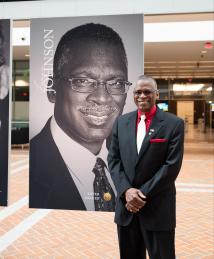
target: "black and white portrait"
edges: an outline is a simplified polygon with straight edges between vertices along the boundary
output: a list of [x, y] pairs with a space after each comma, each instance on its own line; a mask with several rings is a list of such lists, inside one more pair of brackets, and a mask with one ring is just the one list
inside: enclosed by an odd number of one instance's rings
[[116, 16], [37, 19], [31, 20], [31, 59], [30, 70], [31, 74], [30, 119], [30, 207], [37, 208], [64, 209], [100, 211], [114, 211], [116, 195], [117, 195], [106, 164], [108, 145], [112, 129], [115, 119], [125, 111], [135, 109], [128, 94], [132, 93], [132, 83], [143, 70], [143, 15], [118, 15]]
[[7, 200], [8, 178], [8, 137], [9, 103], [9, 71], [10, 49], [10, 20], [0, 20], [0, 205], [5, 206], [7, 205]]

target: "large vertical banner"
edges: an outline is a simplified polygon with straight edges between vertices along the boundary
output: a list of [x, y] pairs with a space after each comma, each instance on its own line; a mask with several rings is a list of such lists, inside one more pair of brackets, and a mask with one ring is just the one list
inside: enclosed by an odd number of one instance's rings
[[8, 129], [9, 123], [9, 94], [10, 82], [9, 78], [10, 56], [10, 20], [3, 19], [5, 20], [0, 20], [0, 206], [6, 206], [7, 204], [8, 196], [7, 192], [8, 188], [8, 133], [9, 127]]
[[116, 192], [106, 164], [107, 155], [111, 132], [114, 122], [120, 114], [134, 109], [134, 104], [132, 100], [133, 90], [132, 84], [143, 71], [143, 15], [123, 15], [86, 17], [31, 19], [30, 78], [30, 189], [29, 206], [33, 208], [65, 209], [99, 211], [114, 211]]

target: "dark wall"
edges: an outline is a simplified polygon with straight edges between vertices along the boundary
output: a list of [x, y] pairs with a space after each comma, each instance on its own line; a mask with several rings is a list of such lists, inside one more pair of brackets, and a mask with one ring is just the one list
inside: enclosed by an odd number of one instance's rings
[[173, 114], [177, 115], [177, 101], [173, 100], [169, 100], [169, 112], [173, 113]]
[[209, 103], [205, 103], [205, 121], [206, 125], [210, 125], [211, 121], [209, 120], [211, 119], [210, 116], [210, 108], [211, 110], [210, 105]]
[[194, 124], [197, 124], [199, 118], [204, 118], [205, 106], [205, 101], [203, 100], [195, 100], [194, 103]]

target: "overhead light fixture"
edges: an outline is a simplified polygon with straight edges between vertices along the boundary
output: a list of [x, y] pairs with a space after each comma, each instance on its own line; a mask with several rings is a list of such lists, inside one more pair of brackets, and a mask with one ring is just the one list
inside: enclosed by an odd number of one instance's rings
[[30, 57], [30, 54], [25, 54], [25, 57]]
[[202, 50], [201, 52], [202, 54], [206, 54], [208, 52], [206, 50]]
[[189, 84], [173, 84], [173, 91], [187, 91], [191, 92], [191, 91], [195, 92], [201, 90], [204, 86], [204, 84], [191, 84], [187, 83]]
[[206, 91], [212, 91], [212, 87], [211, 86], [207, 88]]
[[206, 21], [198, 21], [178, 22], [146, 23], [144, 25], [144, 42], [167, 42], [188, 41], [213, 41], [214, 39], [213, 29], [214, 25], [214, 21], [213, 20], [210, 20]]
[[24, 80], [19, 79], [15, 81], [15, 86], [18, 87], [24, 87], [29, 86], [29, 83], [28, 82]]

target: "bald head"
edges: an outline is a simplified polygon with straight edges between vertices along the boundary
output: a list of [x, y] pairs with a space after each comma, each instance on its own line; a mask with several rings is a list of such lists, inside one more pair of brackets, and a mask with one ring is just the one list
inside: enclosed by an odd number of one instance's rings
[[142, 76], [139, 76], [136, 84], [135, 87], [136, 88], [139, 83], [145, 82], [145, 83], [147, 82], [151, 85], [153, 86], [154, 90], [157, 90], [157, 85], [156, 80], [151, 77], [144, 75], [140, 75]]

